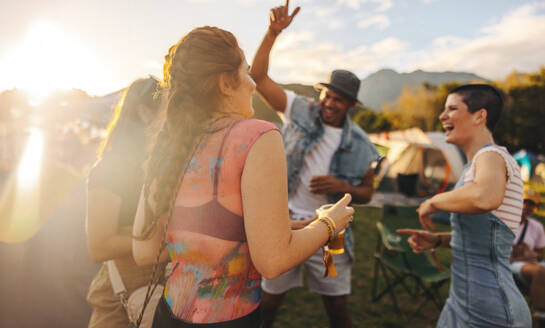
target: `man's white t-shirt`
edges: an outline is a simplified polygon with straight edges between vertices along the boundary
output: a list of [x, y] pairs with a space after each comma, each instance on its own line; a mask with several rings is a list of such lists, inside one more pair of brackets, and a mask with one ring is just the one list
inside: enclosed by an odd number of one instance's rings
[[[545, 233], [543, 225], [538, 221], [535, 218], [527, 217], [528, 225], [526, 233], [524, 237], [523, 243], [524, 243], [532, 250], [543, 248], [545, 247]], [[523, 229], [523, 225], [521, 225], [518, 230], [515, 238], [513, 244], [516, 244], [520, 238]]]
[[[324, 134], [321, 138], [304, 157], [303, 166], [300, 171], [299, 180], [295, 190], [289, 198], [289, 207], [294, 218], [307, 218], [315, 215], [315, 210], [321, 206], [328, 203], [327, 198], [325, 194], [316, 194], [310, 192], [310, 179], [314, 176], [328, 175], [332, 157], [340, 145], [343, 129], [324, 124]], [[287, 100], [286, 109], [283, 118], [285, 123], [289, 122], [289, 118], [291, 115], [292, 106], [296, 96], [294, 92], [285, 89]]]

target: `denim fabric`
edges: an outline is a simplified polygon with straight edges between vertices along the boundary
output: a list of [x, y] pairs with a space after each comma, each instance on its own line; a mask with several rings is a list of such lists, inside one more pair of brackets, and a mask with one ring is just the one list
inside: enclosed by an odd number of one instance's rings
[[[532, 327], [530, 312], [526, 302], [515, 284], [510, 267], [509, 259], [515, 235], [501, 220], [491, 213], [476, 215], [468, 215], [452, 213], [450, 218], [452, 230], [452, 236], [450, 244], [452, 249], [451, 282], [449, 295], [436, 327]], [[463, 173], [455, 188], [463, 186]], [[464, 171], [468, 169], [469, 163]]]
[[[287, 160], [288, 184], [288, 191], [290, 195], [294, 192], [299, 180], [300, 171], [303, 166], [304, 157], [320, 139], [324, 133], [323, 123], [320, 117], [320, 106], [306, 97], [297, 96], [292, 105], [289, 119], [282, 129]], [[364, 131], [347, 117], [343, 127], [340, 145], [332, 158], [328, 174], [348, 182], [353, 185], [359, 185], [370, 166], [372, 162], [378, 159], [378, 152]], [[354, 258], [351, 228], [347, 228], [345, 238], [345, 248], [352, 259]], [[344, 195], [340, 194], [332, 194], [327, 196], [329, 202], [334, 203]]]

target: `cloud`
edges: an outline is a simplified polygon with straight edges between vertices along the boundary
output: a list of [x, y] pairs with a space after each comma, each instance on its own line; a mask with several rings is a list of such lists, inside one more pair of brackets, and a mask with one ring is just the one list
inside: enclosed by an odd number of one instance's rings
[[147, 62], [145, 66], [148, 68], [152, 69], [156, 71], [161, 71], [163, 68], [163, 63], [156, 60], [151, 60]]
[[333, 69], [347, 69], [362, 77], [386, 65], [391, 67], [393, 63], [397, 62], [399, 57], [408, 46], [408, 44], [398, 39], [391, 37], [378, 42], [370, 46], [363, 45], [350, 49], [346, 48], [335, 42], [320, 40], [317, 33], [308, 30], [299, 32], [291, 31], [281, 36], [276, 45], [271, 56], [271, 77], [282, 77], [282, 82], [291, 82], [296, 81], [300, 83], [312, 84], [327, 78]]
[[362, 29], [370, 28], [371, 27], [375, 27], [381, 30], [382, 30], [390, 26], [390, 22], [389, 18], [385, 15], [375, 15], [373, 16], [367, 16], [359, 20], [357, 24], [358, 27]]
[[[275, 0], [236, 0], [236, 4], [240, 4], [245, 6], [254, 5], [258, 3], [262, 3], [265, 2], [273, 4], [277, 3], [277, 1]], [[186, 0], [187, 2], [192, 3], [202, 4], [211, 3], [216, 3], [222, 1], [220, 0]], [[298, 2], [306, 2], [301, 0]]]
[[332, 15], [337, 11], [338, 11], [338, 7], [334, 6], [320, 6], [322, 7], [318, 7], [314, 8], [314, 12], [316, 16], [321, 18], [324, 17], [328, 17]]
[[337, 30], [356, 23], [362, 29], [373, 27], [383, 30], [390, 25], [390, 21], [388, 17], [385, 13], [393, 6], [393, 0], [335, 0], [337, 1], [328, 5], [313, 6], [311, 9], [314, 14], [321, 25], [325, 25], [330, 29]]
[[474, 72], [488, 78], [502, 78], [513, 70], [524, 71], [534, 71], [545, 64], [545, 14], [538, 12], [545, 7], [545, 1], [522, 6], [506, 15], [497, 23], [482, 29], [478, 37], [471, 39], [460, 38], [453, 36], [445, 36], [435, 39], [430, 48], [420, 52], [418, 56], [420, 60], [416, 67], [429, 70], [457, 70]]
[[[236, 3], [247, 6], [265, 2], [270, 3], [273, 5], [278, 2], [275, 0], [236, 0]], [[203, 1], [210, 1], [208, 0], [200, 0]], [[198, 0], [192, 0], [195, 1], [200, 1]]]
[[358, 10], [362, 4], [366, 3], [368, 1], [366, 0], [337, 0], [337, 4], [349, 6], [347, 7]]
[[375, 8], [375, 12], [376, 11], [380, 12], [389, 10], [393, 5], [393, 1], [391, 0], [380, 0], [374, 2], [378, 3], [378, 7]]
[[374, 11], [385, 11], [389, 9], [393, 6], [393, 0], [337, 0], [336, 4], [339, 5], [343, 5], [348, 7], [352, 9], [359, 10], [362, 5], [370, 3], [378, 5], [374, 9]]
[[371, 45], [371, 49], [376, 55], [381, 56], [394, 55], [399, 54], [407, 48], [408, 44], [396, 38], [390, 37]]
[[345, 27], [346, 25], [346, 24], [343, 20], [337, 19], [332, 19], [327, 22], [329, 29], [334, 30], [340, 29]]
[[331, 5], [329, 6], [322, 6], [311, 8], [314, 14], [322, 25], [327, 25], [328, 29], [335, 30], [346, 27], [346, 23], [344, 19], [337, 18], [341, 16], [335, 14], [339, 11], [339, 6]]

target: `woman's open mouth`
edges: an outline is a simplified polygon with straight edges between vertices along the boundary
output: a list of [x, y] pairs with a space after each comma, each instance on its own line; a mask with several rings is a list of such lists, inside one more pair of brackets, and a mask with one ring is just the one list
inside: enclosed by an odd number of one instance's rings
[[448, 124], [443, 124], [443, 128], [445, 131], [445, 135], [449, 135], [454, 129], [454, 126], [451, 124], [450, 124], [446, 123]]

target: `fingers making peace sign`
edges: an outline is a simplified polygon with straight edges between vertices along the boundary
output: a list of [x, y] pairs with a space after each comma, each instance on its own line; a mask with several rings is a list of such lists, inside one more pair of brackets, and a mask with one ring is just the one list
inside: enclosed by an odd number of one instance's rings
[[270, 13], [270, 19], [269, 28], [273, 33], [278, 34], [284, 29], [290, 25], [292, 21], [296, 14], [300, 11], [300, 7], [296, 7], [290, 15], [289, 12], [289, 0], [286, 0], [285, 5], [283, 6], [276, 7], [270, 10], [269, 15]]

